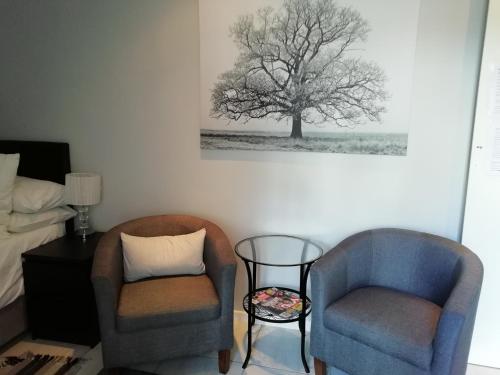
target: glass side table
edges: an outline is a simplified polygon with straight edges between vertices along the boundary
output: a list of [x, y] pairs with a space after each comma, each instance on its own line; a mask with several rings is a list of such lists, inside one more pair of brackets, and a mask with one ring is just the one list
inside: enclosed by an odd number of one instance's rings
[[[298, 321], [301, 338], [301, 359], [306, 372], [310, 373], [305, 356], [305, 317], [311, 313], [311, 301], [306, 295], [307, 281], [311, 265], [322, 256], [323, 252], [322, 248], [307, 239], [285, 235], [262, 235], [244, 239], [235, 245], [235, 252], [243, 261], [246, 268], [248, 280], [248, 294], [244, 297], [243, 306], [248, 315], [248, 336], [247, 354], [242, 367], [246, 368], [251, 355], [251, 339], [252, 327], [256, 320], [278, 323], [288, 323]], [[279, 267], [299, 267], [299, 290], [281, 287], [274, 287], [270, 286], [257, 288], [257, 265]]]

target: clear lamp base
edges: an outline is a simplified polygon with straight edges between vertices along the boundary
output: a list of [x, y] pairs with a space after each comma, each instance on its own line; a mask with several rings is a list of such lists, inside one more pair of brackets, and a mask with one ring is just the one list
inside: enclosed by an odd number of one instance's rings
[[78, 229], [74, 232], [78, 235], [82, 237], [82, 241], [85, 242], [87, 236], [95, 232], [91, 226], [89, 220], [89, 206], [75, 206], [76, 211], [77, 209], [78, 215], [77, 214]]

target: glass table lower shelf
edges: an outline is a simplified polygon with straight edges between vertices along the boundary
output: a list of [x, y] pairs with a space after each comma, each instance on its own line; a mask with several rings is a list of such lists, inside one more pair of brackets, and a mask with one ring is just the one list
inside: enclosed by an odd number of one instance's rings
[[[298, 321], [303, 313], [303, 306], [299, 291], [282, 287], [266, 287], [257, 289], [252, 294], [252, 311], [249, 311], [249, 307], [250, 293], [244, 297], [243, 306], [246, 312], [256, 319], [276, 323], [288, 323]], [[311, 311], [311, 300], [306, 296], [306, 303], [305, 316], [309, 315]]]

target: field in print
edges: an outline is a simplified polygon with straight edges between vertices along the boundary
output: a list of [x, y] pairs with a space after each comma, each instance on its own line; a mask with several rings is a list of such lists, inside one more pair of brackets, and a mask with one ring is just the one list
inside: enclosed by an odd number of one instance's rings
[[284, 151], [338, 153], [361, 154], [389, 155], [404, 156], [407, 151], [407, 134], [397, 133], [305, 133], [303, 138], [299, 139], [292, 138], [286, 133], [251, 132], [225, 131], [201, 129], [201, 148], [207, 150], [239, 150], [262, 151]]

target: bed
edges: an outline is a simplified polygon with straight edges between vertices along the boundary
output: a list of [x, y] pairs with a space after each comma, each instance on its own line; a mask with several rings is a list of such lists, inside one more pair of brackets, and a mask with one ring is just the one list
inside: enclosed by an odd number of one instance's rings
[[[73, 227], [73, 221], [71, 220], [65, 223], [52, 225], [29, 232], [12, 235], [7, 239], [0, 241], [0, 347], [25, 331], [27, 327], [23, 292], [21, 254], [24, 252], [62, 236]], [[65, 174], [70, 172], [70, 165], [69, 144], [56, 142], [18, 141], [0, 140], [0, 153], [20, 153], [20, 161], [17, 175], [51, 181], [64, 184]]]

